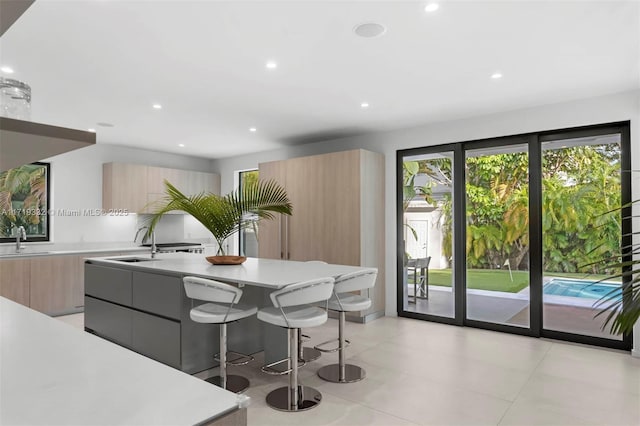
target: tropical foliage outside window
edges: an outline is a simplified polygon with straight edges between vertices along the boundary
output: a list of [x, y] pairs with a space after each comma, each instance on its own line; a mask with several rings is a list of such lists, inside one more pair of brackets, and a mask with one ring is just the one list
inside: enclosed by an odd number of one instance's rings
[[[609, 253], [620, 253], [621, 218], [618, 210], [621, 205], [620, 148], [619, 144], [604, 144], [543, 151], [543, 241], [544, 267], [546, 272], [612, 274], [616, 272], [605, 268], [600, 260]], [[528, 238], [529, 215], [528, 208], [528, 158], [520, 153], [508, 153], [466, 159], [466, 204], [468, 225], [466, 247], [467, 263], [475, 269], [489, 269], [508, 260], [513, 270], [527, 270], [529, 245]], [[422, 198], [432, 205], [437, 205], [442, 216], [443, 253], [451, 259], [451, 230], [452, 212], [450, 195], [434, 202], [432, 198], [433, 185], [451, 186], [452, 179], [450, 163], [447, 159], [406, 161], [403, 166], [405, 211], [411, 198]], [[414, 176], [424, 173], [430, 177], [431, 186], [414, 187]]]
[[14, 241], [17, 229], [21, 226], [25, 229], [28, 241], [49, 241], [49, 187], [50, 165], [46, 163], [32, 163], [0, 173], [0, 242], [7, 242]]
[[[247, 227], [240, 229], [239, 236], [239, 255], [251, 257], [258, 257], [258, 223], [257, 218]], [[259, 170], [249, 170], [239, 172], [240, 182], [239, 180], [240, 189], [256, 183], [259, 177]]]

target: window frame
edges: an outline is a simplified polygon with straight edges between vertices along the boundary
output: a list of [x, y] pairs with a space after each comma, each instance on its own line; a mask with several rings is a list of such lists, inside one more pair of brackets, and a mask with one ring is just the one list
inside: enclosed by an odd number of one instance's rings
[[[38, 162], [29, 163], [29, 165], [44, 166], [45, 168], [45, 200], [44, 207], [46, 211], [46, 215], [45, 236], [29, 236], [28, 233], [26, 242], [51, 242], [51, 221], [52, 217], [51, 202], [51, 163], [38, 161]], [[14, 237], [0, 237], [0, 244], [15, 243], [17, 237], [13, 236]]]

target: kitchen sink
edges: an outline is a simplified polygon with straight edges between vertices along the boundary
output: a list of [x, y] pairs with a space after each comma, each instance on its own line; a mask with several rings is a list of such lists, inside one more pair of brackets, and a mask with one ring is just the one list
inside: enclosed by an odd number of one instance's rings
[[119, 258], [105, 259], [108, 260], [122, 262], [132, 263], [150, 261], [154, 261], [159, 259], [139, 258], [135, 258], [131, 257], [133, 258]]

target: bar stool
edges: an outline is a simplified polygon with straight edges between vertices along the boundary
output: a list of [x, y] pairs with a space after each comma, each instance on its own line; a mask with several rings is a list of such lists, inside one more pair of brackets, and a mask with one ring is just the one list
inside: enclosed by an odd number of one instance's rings
[[352, 312], [365, 310], [369, 308], [372, 302], [369, 298], [351, 292], [371, 288], [375, 285], [377, 274], [377, 268], [368, 268], [363, 270], [343, 275], [335, 280], [334, 292], [328, 303], [328, 309], [339, 312], [339, 328], [338, 347], [326, 350], [322, 347], [337, 340], [335, 339], [316, 345], [315, 348], [323, 352], [339, 352], [339, 363], [327, 365], [319, 369], [317, 373], [319, 377], [327, 381], [338, 383], [350, 383], [364, 379], [366, 375], [365, 370], [358, 366], [345, 363], [345, 350], [350, 343], [345, 337], [345, 330], [346, 312]]
[[[302, 329], [298, 329], [298, 346], [299, 352], [298, 357], [299, 361], [310, 362], [316, 360], [321, 356], [322, 352], [318, 350], [313, 347], [304, 347], [302, 343], [306, 341], [310, 340], [310, 336], [306, 335], [302, 333]], [[328, 263], [320, 260], [311, 260], [304, 263], [311, 264], [325, 265]]]
[[[334, 284], [334, 278], [326, 277], [289, 285], [272, 293], [270, 297], [274, 306], [260, 309], [257, 314], [258, 320], [288, 329], [289, 343], [289, 357], [261, 367], [263, 372], [274, 375], [289, 375], [289, 385], [275, 389], [268, 394], [266, 398], [267, 404], [277, 410], [292, 412], [308, 410], [315, 407], [321, 402], [322, 396], [315, 388], [299, 385], [298, 380], [298, 330], [302, 327], [306, 328], [319, 326], [325, 323], [328, 317], [325, 309], [310, 304], [328, 300], [332, 293]], [[284, 362], [288, 362], [288, 369], [284, 371], [279, 371], [273, 367]]]
[[[243, 291], [231, 285], [212, 280], [188, 276], [183, 279], [186, 294], [188, 298], [212, 302], [193, 307], [190, 312], [190, 317], [193, 321], [201, 323], [219, 324], [220, 340], [219, 344], [220, 348], [219, 356], [214, 358], [220, 363], [220, 375], [205, 380], [211, 383], [235, 393], [240, 393], [249, 387], [249, 380], [241, 375], [227, 375], [227, 364], [236, 365], [245, 365], [255, 359], [251, 356], [227, 350], [227, 324], [256, 314], [257, 310], [256, 306], [238, 303], [242, 295]], [[238, 358], [227, 362], [227, 353], [238, 354]]]

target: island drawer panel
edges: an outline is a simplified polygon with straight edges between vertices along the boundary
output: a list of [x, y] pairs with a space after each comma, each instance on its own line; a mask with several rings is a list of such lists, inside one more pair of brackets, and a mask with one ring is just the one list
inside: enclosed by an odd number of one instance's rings
[[136, 311], [133, 311], [132, 342], [132, 348], [136, 351], [142, 354], [158, 361], [179, 369], [181, 368], [181, 338], [180, 323], [155, 316]]
[[180, 321], [181, 315], [183, 288], [182, 280], [177, 277], [135, 271], [133, 277], [132, 306], [137, 309], [175, 319]]
[[107, 339], [127, 347], [132, 347], [132, 341], [132, 310], [87, 296], [85, 296], [85, 314], [84, 319], [86, 328]]
[[125, 270], [95, 265], [86, 262], [85, 267], [85, 294], [127, 306], [132, 306], [132, 272]]

